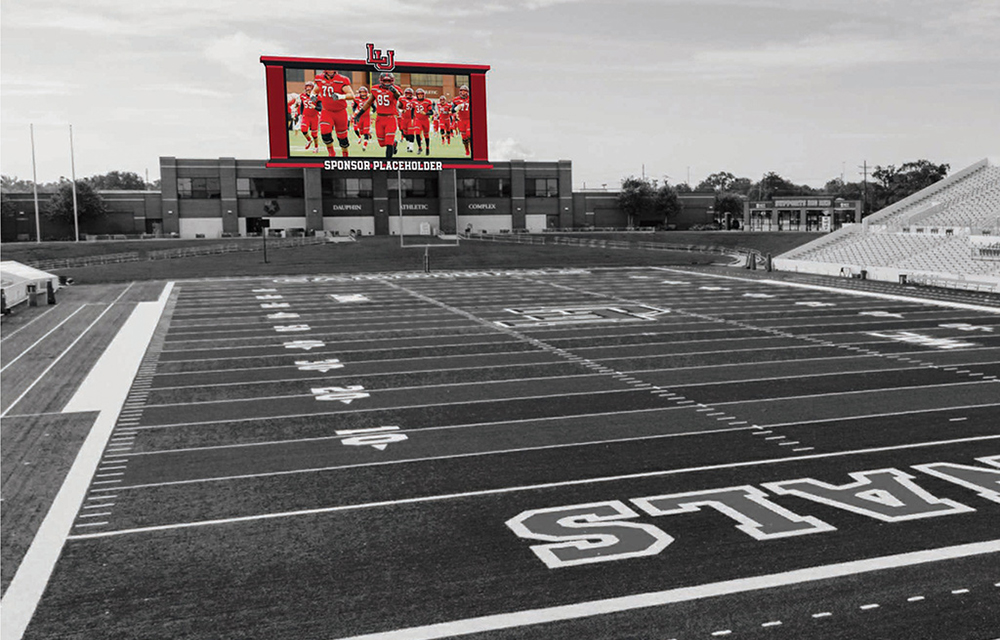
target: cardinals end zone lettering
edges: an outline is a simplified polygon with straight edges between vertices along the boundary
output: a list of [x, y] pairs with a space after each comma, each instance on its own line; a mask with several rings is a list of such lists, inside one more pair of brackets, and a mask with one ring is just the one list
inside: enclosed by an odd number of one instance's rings
[[[695, 512], [707, 507], [716, 510], [736, 522], [736, 529], [757, 540], [763, 540], [836, 531], [836, 527], [813, 516], [800, 515], [774, 502], [764, 490], [746, 485], [689, 492], [641, 497], [630, 500], [635, 509], [618, 500], [527, 510], [508, 520], [506, 524], [519, 538], [543, 542], [529, 547], [548, 568], [555, 568], [657, 555], [673, 543], [676, 539], [655, 525], [638, 521], [641, 512], [653, 517]], [[791, 495], [884, 522], [899, 522], [973, 512], [975, 508], [953, 500], [936, 497], [918, 485], [916, 476], [897, 469], [888, 468], [850, 473], [852, 482], [836, 485], [809, 478], [764, 483], [763, 487], [778, 495]], [[984, 467], [942, 462], [914, 465], [915, 470], [973, 491], [982, 499], [1000, 504], [1000, 459], [1000, 455], [977, 459]]]

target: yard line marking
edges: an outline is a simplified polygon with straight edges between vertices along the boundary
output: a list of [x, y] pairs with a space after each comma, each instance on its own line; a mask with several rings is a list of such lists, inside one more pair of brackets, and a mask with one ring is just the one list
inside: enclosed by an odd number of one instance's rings
[[[346, 435], [318, 436], [317, 437], [228, 444], [222, 445], [141, 451], [133, 452], [133, 456], [153, 456], [167, 454], [251, 447], [271, 446], [343, 439], [352, 436]], [[637, 441], [651, 439], [660, 439], [746, 431], [748, 428], [720, 428], [688, 431], [666, 434], [654, 434], [618, 439], [610, 439], [595, 441], [579, 441], [567, 443], [560, 443], [542, 446], [543, 448], [589, 446], [595, 444], [611, 444], [622, 441]], [[466, 425], [455, 426], [433, 427], [410, 429], [401, 429], [397, 433], [415, 434], [438, 430], [449, 430], [455, 428], [470, 428]], [[482, 451], [464, 454], [455, 454], [464, 456], [477, 455], [489, 455], [508, 452], [533, 451], [537, 448], [526, 447], [519, 449], [492, 451]], [[502, 422], [497, 424], [503, 425], [508, 423]], [[475, 428], [481, 425], [470, 425]]]
[[970, 590], [966, 588], [962, 588], [960, 589], [952, 590], [951, 593], [955, 595], [965, 594], [970, 592]]
[[880, 607], [880, 605], [875, 603], [870, 604], [862, 605], [859, 608], [862, 610], [870, 610], [875, 609]]
[[54, 327], [39, 338], [13, 359], [5, 365], [0, 368], [0, 373], [7, 369], [15, 363], [22, 357], [28, 353], [49, 336], [69, 321], [74, 316], [85, 308], [85, 306], [81, 306], [74, 311]]
[[729, 635], [733, 632], [731, 630], [725, 629], [727, 630], [722, 630], [716, 631], [711, 633], [712, 636], [724, 636]]
[[102, 522], [88, 523], [83, 523], [75, 524], [74, 527], [94, 527], [107, 525], [109, 523], [106, 521]]
[[816, 424], [849, 420], [858, 420], [930, 413], [960, 410], [967, 410], [1000, 406], [1000, 403], [988, 403], [979, 405], [967, 405], [951, 407], [941, 407], [884, 413], [857, 415], [859, 416], [844, 416], [784, 423], [775, 423], [764, 426], [773, 427], [783, 427]]
[[94, 513], [82, 514], [77, 517], [83, 518], [100, 517], [107, 516], [111, 515], [111, 512], [105, 512], [103, 513]]
[[915, 596], [907, 598], [907, 602], [916, 602], [925, 600], [925, 596]]
[[952, 422], [956, 422], [965, 421], [969, 418], [965, 417], [961, 417], [957, 418], [950, 418], [949, 421]]
[[[638, 473], [480, 490], [460, 493], [442, 494], [393, 500], [354, 504], [187, 523], [181, 523], [123, 530], [98, 534], [102, 537], [146, 532], [187, 528], [251, 521], [350, 511], [408, 504], [416, 504], [494, 495], [500, 495], [564, 487], [602, 484], [627, 480], [670, 476], [688, 473], [770, 465], [867, 454], [981, 441], [1000, 440], [1000, 434], [940, 441], [905, 444], [846, 451], [738, 462]], [[114, 490], [125, 490], [287, 475], [376, 466], [401, 464], [434, 460], [475, 457], [488, 454], [475, 453], [410, 459], [255, 474], [114, 487]]]
[[763, 627], [767, 627], [778, 626], [782, 625], [782, 621], [769, 621], [771, 622], [762, 623], [761, 626]]
[[115, 503], [102, 503], [104, 504], [91, 505], [87, 505], [82, 508], [86, 509], [90, 509], [105, 508], [111, 507], [115, 505]]
[[[795, 585], [895, 568], [907, 567], [958, 558], [994, 553], [1000, 549], [1000, 539], [991, 542], [947, 547], [926, 551], [913, 552], [801, 569], [750, 578], [744, 578], [694, 586], [515, 612], [490, 615], [340, 638], [340, 640], [427, 640], [518, 628], [541, 624], [580, 619], [720, 596], [757, 591], [782, 586]], [[833, 614], [826, 611], [812, 614], [813, 619], [829, 617]], [[717, 634], [731, 631], [727, 629], [713, 632]]]

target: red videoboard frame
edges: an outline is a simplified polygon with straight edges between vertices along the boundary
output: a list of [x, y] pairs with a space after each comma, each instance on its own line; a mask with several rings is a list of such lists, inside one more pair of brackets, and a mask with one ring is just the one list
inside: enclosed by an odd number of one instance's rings
[[[331, 67], [373, 72], [385, 69], [379, 63], [385, 63], [386, 59], [371, 60], [373, 45], [369, 45], [369, 60], [268, 56], [261, 56], [260, 61], [265, 67], [270, 157], [267, 167], [330, 167], [331, 158], [290, 157], [286, 116], [286, 92], [285, 69], [303, 69], [312, 70]], [[388, 61], [394, 72], [469, 75], [472, 128], [472, 158], [434, 159], [441, 168], [492, 168], [488, 156], [486, 81], [485, 74], [491, 68], [487, 65], [467, 65], [432, 63], [396, 62], [390, 57]], [[397, 157], [394, 161], [408, 163], [412, 166], [413, 161]], [[381, 56], [381, 51], [375, 50], [376, 55]], [[380, 164], [376, 161], [372, 161], [375, 166]]]

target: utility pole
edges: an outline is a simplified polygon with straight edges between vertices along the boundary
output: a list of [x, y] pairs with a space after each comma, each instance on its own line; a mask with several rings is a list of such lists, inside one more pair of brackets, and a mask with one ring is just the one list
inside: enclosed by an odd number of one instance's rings
[[862, 219], [868, 212], [867, 181], [868, 169], [866, 159], [863, 164], [857, 168], [862, 169], [863, 182], [862, 201]]

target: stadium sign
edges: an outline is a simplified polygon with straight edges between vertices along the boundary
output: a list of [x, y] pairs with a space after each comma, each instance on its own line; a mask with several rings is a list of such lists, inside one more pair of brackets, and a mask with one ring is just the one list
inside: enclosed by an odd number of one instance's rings
[[397, 161], [361, 160], [325, 160], [323, 166], [325, 170], [334, 170], [345, 171], [349, 170], [362, 171], [442, 171], [444, 162], [436, 161], [413, 161], [401, 160]]
[[[632, 507], [621, 499], [527, 510], [508, 520], [506, 524], [519, 538], [544, 542], [529, 547], [548, 568], [555, 568], [657, 555], [674, 542], [675, 538], [656, 525], [634, 521], [642, 514], [654, 517], [691, 513], [710, 508], [733, 520], [736, 529], [758, 541], [835, 531], [836, 527], [816, 517], [798, 514], [772, 501], [771, 495], [789, 495], [883, 522], [893, 523], [975, 512], [976, 508], [953, 500], [936, 497], [915, 482], [916, 476], [894, 467], [849, 473], [852, 482], [839, 485], [807, 477], [762, 484], [763, 489], [748, 485], [631, 498]], [[973, 466], [946, 462], [912, 465], [915, 470], [975, 492], [979, 498], [1000, 504], [1000, 455], [977, 459], [986, 466]]]

